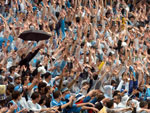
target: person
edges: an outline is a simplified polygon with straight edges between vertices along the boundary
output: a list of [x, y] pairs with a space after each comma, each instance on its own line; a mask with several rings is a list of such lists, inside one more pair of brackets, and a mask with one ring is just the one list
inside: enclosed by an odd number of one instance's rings
[[15, 86], [14, 91], [17, 91], [22, 92], [23, 88], [21, 84], [21, 76], [20, 75], [16, 73], [14, 79], [14, 84]]
[[114, 108], [125, 108], [125, 104], [124, 106], [121, 102], [121, 96], [119, 95], [115, 95], [114, 98], [114, 104], [115, 102]]
[[[140, 105], [141, 110], [143, 108], [144, 109], [148, 109], [148, 103], [144, 101], [141, 101], [139, 107]], [[141, 113], [147, 113], [147, 111], [141, 111]], [[139, 111], [140, 111], [140, 110], [139, 109]]]
[[31, 97], [32, 100], [30, 100], [27, 102], [29, 107], [29, 111], [30, 110], [34, 112], [39, 112], [48, 111], [51, 109], [45, 108], [40, 108], [42, 107], [38, 104], [41, 98], [41, 96], [38, 92], [34, 92]]
[[15, 113], [19, 112], [19, 113], [23, 112], [27, 112], [27, 110], [26, 109], [22, 109], [21, 104], [20, 106], [19, 100], [20, 100], [22, 95], [21, 95], [19, 91], [14, 91], [12, 94], [12, 99], [8, 104], [9, 109], [13, 104], [14, 106], [17, 105], [16, 109], [13, 110], [13, 113]]
[[[9, 0], [1, 0], [0, 4], [0, 83], [6, 87], [4, 88], [0, 88], [1, 105], [0, 112], [37, 112], [41, 111], [46, 112], [48, 111], [53, 113], [60, 112], [73, 112], [78, 113], [82, 111], [85, 113], [100, 112], [116, 112], [122, 113], [149, 112], [149, 108], [146, 103], [147, 101], [149, 106], [150, 88], [149, 82], [150, 68], [150, 12], [149, 8], [150, 4], [149, 0], [83, 0]], [[21, 38], [21, 34], [28, 31], [29, 32], [36, 31], [41, 38], [41, 39], [37, 41], [36, 34], [30, 35], [25, 35], [33, 38], [30, 40], [24, 40]], [[41, 32], [52, 36], [46, 40], [44, 40]], [[18, 97], [14, 96], [13, 92], [17, 92]]]

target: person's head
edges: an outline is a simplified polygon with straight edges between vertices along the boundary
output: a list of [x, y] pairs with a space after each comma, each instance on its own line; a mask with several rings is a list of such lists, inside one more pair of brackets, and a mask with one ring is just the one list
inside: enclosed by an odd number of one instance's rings
[[12, 59], [16, 59], [17, 55], [16, 51], [15, 53], [14, 51], [12, 54]]
[[112, 79], [111, 84], [114, 88], [115, 87], [117, 86], [116, 82], [117, 81], [113, 80]]
[[139, 105], [141, 109], [142, 108], [147, 109], [148, 107], [148, 103], [145, 101], [141, 101]]
[[47, 85], [46, 84], [45, 82], [40, 82], [38, 85], [38, 91], [43, 94], [44, 92], [45, 94], [45, 89]]
[[83, 80], [85, 81], [82, 81], [82, 88], [85, 88], [83, 89], [88, 90], [89, 86], [89, 84], [87, 80]]
[[105, 97], [104, 95], [99, 95], [98, 94], [97, 99], [98, 102], [103, 100]]
[[15, 71], [15, 68], [17, 67], [13, 66], [9, 68], [10, 75], [11, 73], [12, 75]]
[[110, 52], [108, 56], [109, 59], [112, 59], [112, 53]]
[[64, 88], [62, 91], [63, 96], [65, 96], [65, 95], [70, 93], [70, 90], [68, 88]]
[[15, 79], [15, 84], [19, 85], [20, 83], [21, 85], [21, 77], [19, 76], [20, 77], [15, 77], [15, 78], [14, 81]]
[[86, 82], [82, 82], [82, 89], [81, 87], [82, 91], [82, 94], [86, 95], [88, 90], [90, 86], [88, 82], [84, 81]]
[[122, 75], [122, 79], [125, 81], [127, 81], [127, 74], [124, 72]]
[[106, 18], [110, 18], [111, 16], [111, 11], [109, 9], [106, 13]]
[[103, 107], [103, 105], [99, 102], [98, 101], [95, 105], [95, 108], [99, 110], [101, 110]]
[[119, 104], [121, 101], [121, 96], [119, 95], [115, 95], [114, 98], [114, 103], [115, 103]]
[[41, 97], [40, 93], [36, 92], [34, 92], [31, 97], [32, 101], [36, 102], [34, 103], [39, 103], [39, 102], [41, 98]]
[[14, 85], [12, 84], [8, 84], [6, 88], [6, 95], [11, 95], [14, 90]]
[[33, 0], [35, 1], [33, 2], [38, 4], [38, 1], [40, 0]]
[[133, 16], [132, 17], [131, 15], [130, 20], [132, 23], [135, 21], [135, 17]]
[[44, 79], [50, 81], [51, 79], [51, 74], [48, 72], [46, 72], [43, 76], [46, 78]]
[[117, 32], [118, 30], [118, 25], [114, 22], [111, 27], [111, 29], [113, 32]]
[[61, 95], [60, 91], [54, 91], [53, 94], [54, 99], [60, 99]]
[[113, 100], [109, 100], [106, 104], [107, 108], [113, 109], [114, 107], [114, 101]]
[[45, 94], [51, 94], [52, 92], [52, 90], [50, 86], [46, 86], [45, 90]]
[[27, 56], [25, 54], [22, 54], [21, 59], [23, 59]]
[[94, 73], [93, 75], [93, 79], [96, 80], [98, 79], [98, 75]]
[[23, 85], [29, 83], [30, 82], [29, 78], [31, 78], [29, 76], [25, 76], [23, 77], [22, 78], [22, 83]]
[[20, 100], [22, 95], [21, 94], [19, 91], [14, 91], [12, 94], [12, 99], [16, 101], [19, 101]]

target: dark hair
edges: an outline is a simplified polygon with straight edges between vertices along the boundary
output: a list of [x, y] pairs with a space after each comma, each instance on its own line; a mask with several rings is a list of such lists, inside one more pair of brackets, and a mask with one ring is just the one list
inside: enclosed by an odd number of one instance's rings
[[34, 100], [38, 98], [39, 98], [40, 94], [38, 92], [34, 92], [31, 97], [32, 100]]
[[141, 101], [139, 105], [141, 109], [142, 108], [144, 107], [149, 104], [145, 101]]
[[49, 76], [50, 76], [52, 75], [48, 72], [47, 71], [44, 75], [43, 73], [43, 78], [44, 76], [46, 80]]
[[102, 103], [99, 102], [95, 104], [95, 108], [98, 108], [96, 109], [101, 110], [103, 107]]
[[111, 100], [107, 102], [106, 105], [108, 108], [112, 108], [113, 104], [114, 104], [113, 100]]
[[96, 80], [98, 79], [98, 75], [96, 74], [94, 74], [93, 79]]
[[18, 91], [14, 91], [12, 94], [12, 99], [17, 100], [15, 99], [19, 99], [17, 98], [22, 94]]
[[147, 52], [150, 56], [150, 48], [149, 49], [148, 47]]
[[14, 71], [16, 67], [17, 66], [13, 66], [9, 68], [9, 72], [12, 73], [12, 71]]
[[57, 18], [59, 17], [60, 13], [59, 12], [55, 12], [57, 13], [55, 14]]
[[22, 54], [21, 59], [24, 59], [26, 55], [24, 54]]
[[99, 95], [97, 99], [97, 101], [101, 101], [106, 97], [103, 95]]
[[108, 18], [108, 15], [112, 13], [111, 12], [109, 9], [106, 13], [106, 17]]
[[[37, 70], [38, 66], [32, 73], [32, 75], [33, 77], [37, 75], [38, 73], [38, 68]], [[36, 64], [36, 66], [37, 66], [37, 65]]]
[[72, 22], [70, 20], [68, 23], [68, 26], [71, 26]]
[[113, 97], [119, 94], [117, 93], [120, 93], [120, 91], [114, 91], [113, 96]]
[[38, 85], [38, 89], [40, 92], [41, 88], [42, 88], [47, 86], [48, 85], [44, 82], [40, 82]]
[[14, 85], [12, 84], [8, 84], [6, 89], [6, 93], [7, 91], [12, 92], [14, 91]]
[[76, 22], [79, 23], [80, 21], [80, 17], [76, 17]]
[[116, 98], [119, 99], [121, 102], [121, 96], [118, 94], [114, 96], [118, 97]]
[[115, 80], [111, 80], [111, 85], [116, 84], [116, 81]]
[[55, 99], [59, 98], [60, 94], [60, 91], [54, 91], [53, 94], [54, 99]]
[[81, 44], [81, 48], [83, 48], [85, 44], [85, 42], [82, 42]]
[[46, 86], [45, 90], [45, 94], [49, 92], [47, 91], [52, 88], [50, 86]]
[[62, 5], [62, 9], [65, 9], [65, 7], [66, 6]]
[[25, 75], [24, 77], [21, 78], [22, 84], [24, 84], [27, 79]]
[[146, 101], [148, 102], [148, 109], [150, 109], [150, 100]]
[[88, 30], [87, 37], [88, 39], [90, 36], [90, 32]]
[[95, 72], [95, 68], [93, 66], [91, 69], [91, 72]]
[[34, 77], [32, 76], [31, 75], [29, 79], [30, 83], [33, 81]]

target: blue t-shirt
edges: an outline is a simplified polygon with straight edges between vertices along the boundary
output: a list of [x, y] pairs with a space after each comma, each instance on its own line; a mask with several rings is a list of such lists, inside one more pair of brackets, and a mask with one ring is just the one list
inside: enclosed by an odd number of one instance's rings
[[61, 19], [61, 26], [62, 36], [62, 40], [66, 39], [65, 38], [65, 19]]
[[15, 85], [14, 91], [17, 91], [22, 92], [23, 90], [23, 88], [21, 84], [16, 86]]
[[66, 66], [67, 62], [68, 61], [63, 60], [60, 65], [60, 70], [62, 71], [65, 66]]
[[17, 105], [17, 109], [16, 109], [12, 112], [15, 113], [19, 112], [22, 108], [19, 102], [17, 103], [16, 103], [12, 100], [8, 103], [12, 103], [14, 105], [18, 104]]
[[52, 106], [50, 107], [56, 106], [60, 106], [64, 104], [65, 104], [65, 103], [61, 101], [59, 102], [58, 102], [53, 98], [50, 104]]
[[[7, 45], [8, 39], [10, 41], [10, 45], [12, 43], [14, 39], [13, 36], [9, 35], [9, 37], [8, 38], [0, 37], [0, 47], [2, 47], [3, 42], [4, 44], [5, 48]], [[9, 46], [7, 50], [8, 50], [9, 53], [11, 50], [11, 46]]]
[[82, 108], [83, 107], [77, 107], [77, 105], [75, 104], [73, 104], [72, 107], [65, 108], [63, 111], [63, 113], [80, 113], [80, 112]]
[[4, 41], [5, 43], [6, 38], [0, 37], [0, 46], [1, 48]]

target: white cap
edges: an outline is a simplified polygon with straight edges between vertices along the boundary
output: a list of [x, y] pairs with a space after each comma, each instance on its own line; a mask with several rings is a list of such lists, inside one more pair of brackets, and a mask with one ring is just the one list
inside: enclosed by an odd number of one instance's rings
[[122, 46], [126, 47], [127, 45], [127, 43], [126, 42], [122, 42]]
[[42, 66], [38, 68], [38, 72], [42, 73], [40, 74], [45, 74], [46, 72], [46, 68], [45, 70], [44, 66]]

